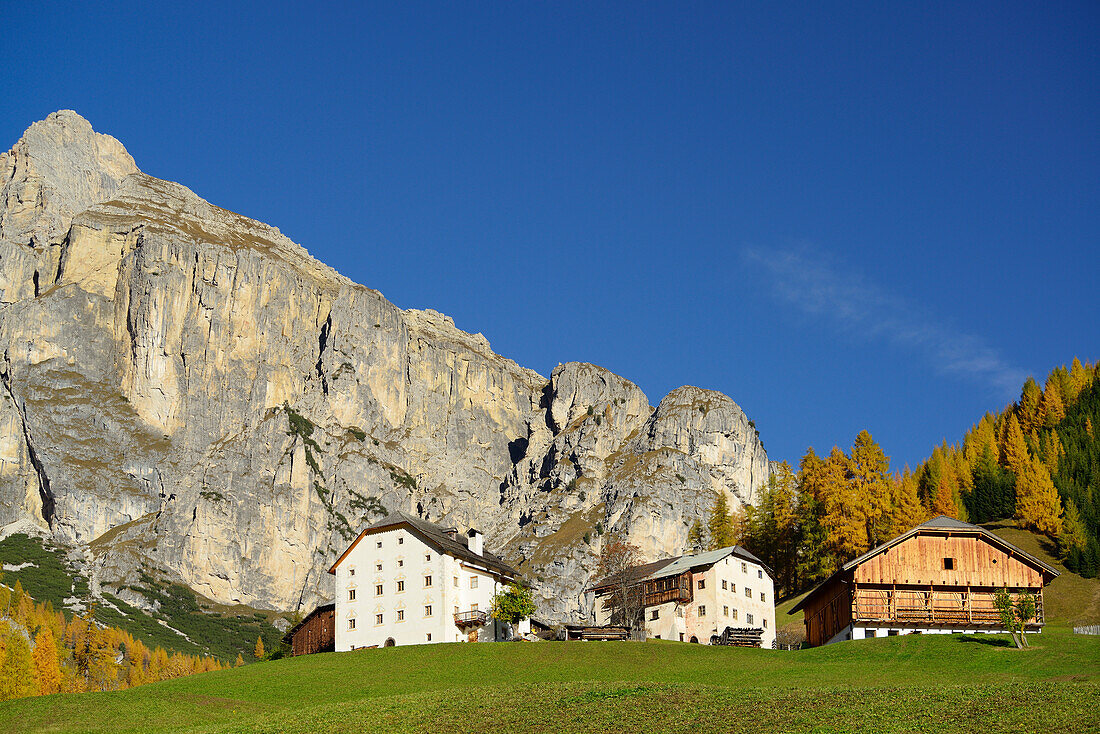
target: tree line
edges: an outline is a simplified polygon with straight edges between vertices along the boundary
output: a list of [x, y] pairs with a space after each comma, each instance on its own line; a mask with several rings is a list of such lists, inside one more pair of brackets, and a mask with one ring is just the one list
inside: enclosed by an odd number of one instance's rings
[[1074, 359], [1071, 366], [1052, 369], [1042, 388], [1032, 377], [1025, 382], [1019, 400], [998, 413], [988, 413], [966, 433], [960, 443], [940, 445], [914, 470], [891, 471], [889, 459], [867, 430], [860, 431], [848, 452], [836, 447], [822, 457], [810, 446], [795, 472], [787, 462], [778, 463], [754, 505], [731, 513], [723, 495], [718, 498], [705, 525], [697, 520], [689, 532], [689, 543], [714, 548], [740, 543], [774, 569], [778, 594], [792, 594], [825, 579], [845, 562], [934, 516], [944, 515], [975, 524], [1014, 518], [1019, 526], [1048, 536], [1066, 567], [1086, 577], [1096, 577], [1100, 566], [1100, 366]]
[[[81, 615], [68, 615], [54, 609], [50, 602], [34, 602], [17, 580], [13, 588], [0, 583], [0, 701], [17, 698], [63, 692], [108, 691], [121, 690], [144, 684], [224, 668], [223, 662], [213, 657], [187, 655], [177, 652], [170, 655], [161, 647], [150, 648], [123, 630], [102, 626], [93, 619], [94, 609], [90, 607]], [[258, 654], [262, 657], [262, 648], [258, 640]], [[244, 663], [238, 654], [236, 666]]]

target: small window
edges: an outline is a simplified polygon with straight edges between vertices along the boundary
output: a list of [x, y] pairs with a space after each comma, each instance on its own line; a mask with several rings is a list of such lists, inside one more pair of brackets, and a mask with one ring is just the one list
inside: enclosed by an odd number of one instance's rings
[[399, 545], [403, 544], [403, 536], [399, 536], [397, 539], [397, 541]]
[[658, 620], [659, 618], [659, 611], [655, 609], [651, 612], [651, 616], [650, 619], [653, 620]]
[[404, 610], [402, 609], [396, 611], [396, 620], [399, 622], [404, 621]]
[[456, 588], [460, 587], [459, 586], [459, 577], [454, 575], [453, 580], [453, 586]]
[[425, 605], [425, 616], [432, 616], [432, 606], [430, 605]]
[[722, 587], [723, 591], [728, 589], [728, 584], [727, 580], [722, 580], [721, 585], [722, 583]]
[[765, 617], [762, 621], [762, 627], [766, 629], [768, 625], [768, 621]]
[[745, 589], [745, 596], [751, 599], [752, 595], [751, 589], [747, 587]]
[[747, 565], [744, 561], [741, 564], [741, 569], [743, 573], [747, 573]]
[[432, 635], [431, 633], [427, 633], [426, 636], [426, 640], [427, 642], [431, 642], [432, 640]]
[[478, 609], [478, 604], [475, 603], [471, 605], [471, 611], [477, 611]]
[[348, 620], [348, 629], [353, 631], [356, 627], [356, 619], [352, 618]]
[[888, 630], [887, 635], [888, 636], [898, 636], [899, 634], [899, 630], [893, 629], [892, 630]]
[[351, 588], [348, 592], [348, 600], [351, 601], [355, 601], [356, 597], [356, 590]]
[[734, 593], [736, 593], [736, 584], [731, 582], [730, 587], [730, 591]]
[[943, 570], [954, 570], [955, 560], [954, 558], [943, 558]]
[[376, 584], [375, 587], [375, 592], [376, 596], [379, 596], [383, 594], [383, 585], [381, 584]]
[[379, 613], [380, 614], [376, 614], [376, 625], [381, 625], [383, 622], [383, 614]]
[[682, 618], [683, 616], [683, 610], [681, 607], [677, 607], [675, 611], [675, 616], [678, 617]]
[[356, 569], [353, 568], [349, 569], [349, 574], [350, 576], [354, 576], [355, 574], [355, 570]]
[[761, 593], [760, 596], [760, 600], [761, 602], [765, 602], [766, 601], [766, 597], [765, 593]]
[[731, 609], [731, 617], [734, 621], [738, 619], [738, 612], [736, 608]]
[[376, 546], [378, 549], [382, 548], [382, 541], [377, 541]]
[[685, 637], [684, 633], [679, 633], [679, 640], [680, 642], [684, 642], [684, 637]]
[[430, 554], [425, 554], [425, 562], [430, 562], [431, 560], [431, 554], [429, 553]]
[[406, 589], [404, 587], [405, 583], [404, 580], [400, 580], [396, 582], [396, 591], [398, 592], [402, 592]]
[[698, 608], [698, 612], [699, 616], [706, 616], [706, 609], [705, 605], [700, 605]]
[[432, 585], [432, 577], [431, 575], [428, 575], [424, 576], [424, 586], [427, 587], [431, 587]]
[[398, 567], [403, 567], [403, 560], [398, 560], [397, 563]]
[[753, 616], [750, 612], [750, 614], [746, 614], [746, 620], [747, 624], [753, 624], [753, 620], [754, 620]]
[[700, 591], [701, 590], [705, 588], [705, 579], [701, 579], [697, 581], [697, 587]]
[[725, 617], [729, 617], [729, 607], [725, 605], [723, 607], [723, 616]]
[[661, 639], [661, 636], [659, 635], [655, 635], [655, 639]]
[[477, 576], [472, 576], [470, 579], [470, 589], [477, 589], [479, 581]]
[[381, 563], [376, 563], [376, 571], [380, 573], [383, 569], [383, 564]]
[[763, 575], [763, 574], [762, 570], [758, 569], [758, 578], [762, 579]]

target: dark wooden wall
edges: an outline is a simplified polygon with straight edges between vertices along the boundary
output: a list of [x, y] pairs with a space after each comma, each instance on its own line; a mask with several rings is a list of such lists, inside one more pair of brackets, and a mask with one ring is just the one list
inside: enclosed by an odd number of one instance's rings
[[292, 654], [296, 656], [321, 652], [329, 652], [335, 650], [335, 612], [332, 608], [312, 613], [293, 634], [291, 640]]

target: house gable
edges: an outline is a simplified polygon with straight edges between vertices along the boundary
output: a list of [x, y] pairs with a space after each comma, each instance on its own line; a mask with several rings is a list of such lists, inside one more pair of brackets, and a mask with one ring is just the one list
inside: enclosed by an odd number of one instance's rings
[[970, 587], [983, 587], [1034, 588], [1043, 586], [1043, 572], [1029, 558], [992, 542], [982, 533], [943, 533], [923, 531], [909, 537], [864, 560], [853, 569], [853, 580], [860, 584], [923, 585]]

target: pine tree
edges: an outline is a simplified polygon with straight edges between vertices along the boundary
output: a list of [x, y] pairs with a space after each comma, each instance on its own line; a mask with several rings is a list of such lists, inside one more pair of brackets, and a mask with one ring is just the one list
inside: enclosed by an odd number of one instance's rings
[[1064, 506], [1064, 516], [1062, 522], [1062, 528], [1058, 536], [1058, 544], [1060, 556], [1065, 559], [1075, 552], [1079, 553], [1087, 547], [1089, 537], [1080, 516], [1077, 506], [1072, 499], [1066, 499]]
[[265, 650], [262, 638], [261, 636], [258, 636], [256, 644], [254, 650], [254, 655], [257, 661], [263, 660], [265, 654]]
[[46, 695], [59, 692], [61, 688], [61, 673], [57, 648], [54, 636], [49, 626], [43, 626], [36, 636], [33, 657], [34, 675], [39, 695]]
[[916, 479], [906, 466], [903, 474], [897, 481], [896, 497], [897, 497], [891, 530], [892, 536], [900, 535], [925, 520], [925, 509], [920, 503]]
[[1058, 425], [1065, 417], [1065, 407], [1061, 392], [1059, 385], [1055, 380], [1048, 378], [1043, 395], [1043, 409], [1044, 425], [1051, 428]]
[[796, 569], [797, 584], [802, 586], [820, 581], [835, 571], [838, 561], [827, 545], [827, 532], [823, 523], [824, 507], [820, 499], [824, 492], [822, 488], [824, 468], [823, 462], [811, 446], [801, 460], [797, 483], [797, 498], [799, 538], [796, 554], [797, 558]]
[[848, 481], [849, 459], [839, 448], [834, 447], [828, 458], [823, 462], [822, 483], [824, 514], [823, 520], [830, 548], [839, 559], [846, 561], [868, 549], [866, 513], [854, 496], [853, 485]]
[[702, 549], [706, 547], [705, 540], [705, 532], [701, 522], [695, 518], [689, 530], [687, 540], [689, 548], [693, 551], [697, 549]]
[[241, 653], [239, 652], [234, 663], [234, 667], [240, 667], [245, 664]]
[[712, 508], [708, 522], [709, 540], [709, 546], [711, 550], [736, 545], [736, 539], [727, 499], [724, 493], [719, 492], [716, 501]]
[[944, 515], [951, 517], [955, 517], [956, 513], [956, 507], [952, 491], [949, 483], [947, 477], [941, 477], [932, 509], [935, 516]]
[[1059, 496], [1049, 473], [1044, 465], [1032, 457], [1017, 476], [1017, 484], [1016, 517], [1024, 528], [1033, 529], [1052, 537], [1056, 536], [1061, 528], [1061, 517], [1062, 510]]
[[1058, 471], [1059, 461], [1065, 452], [1057, 431], [1052, 429], [1046, 437], [1045, 445], [1043, 451], [1043, 463], [1047, 468], [1052, 477], [1057, 475]]
[[33, 662], [30, 648], [21, 630], [15, 629], [8, 634], [4, 645], [5, 649], [0, 667], [0, 700], [6, 700], [31, 696], [36, 694]]
[[1067, 406], [1075, 403], [1080, 395], [1089, 384], [1089, 379], [1088, 374], [1078, 358], [1074, 357], [1069, 373], [1069, 388], [1065, 397]]
[[1009, 414], [1007, 421], [1002, 452], [1002, 464], [1018, 476], [1030, 460], [1022, 426], [1014, 414]]
[[1018, 418], [1021, 429], [1025, 435], [1034, 435], [1043, 423], [1042, 392], [1033, 377], [1028, 377], [1024, 384], [1018, 409]]
[[889, 460], [868, 431], [862, 429], [855, 439], [848, 464], [848, 478], [852, 485], [851, 490], [856, 512], [862, 515], [865, 523], [866, 543], [868, 547], [876, 546], [890, 538], [891, 486], [888, 476], [889, 470]]

